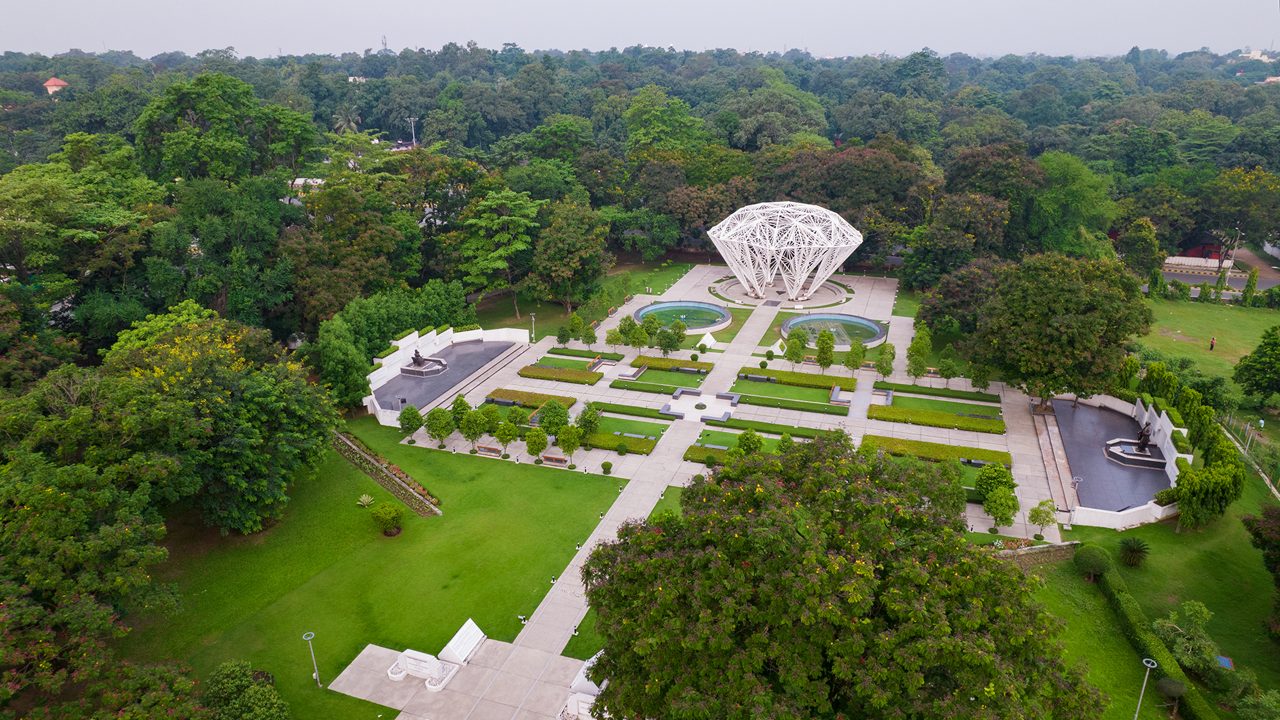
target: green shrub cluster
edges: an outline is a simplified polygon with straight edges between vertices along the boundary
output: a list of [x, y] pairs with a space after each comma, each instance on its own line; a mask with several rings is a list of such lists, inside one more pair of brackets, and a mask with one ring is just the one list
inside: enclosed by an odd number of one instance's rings
[[882, 390], [956, 399], [984, 402], [1000, 402], [1000, 397], [994, 394], [981, 392], [944, 388], [934, 388], [925, 386], [903, 383], [896, 383], [885, 381], [876, 381], [873, 386], [876, 390]]
[[577, 402], [576, 398], [502, 388], [498, 388], [490, 392], [487, 397], [494, 400], [504, 400], [511, 401], [523, 407], [530, 408], [537, 408], [551, 401], [556, 401], [567, 409]]
[[802, 387], [829, 389], [837, 385], [846, 390], [853, 390], [856, 386], [856, 379], [836, 377], [808, 373], [771, 369], [758, 369], [744, 366], [739, 372], [739, 378], [747, 374], [772, 378], [780, 384]]
[[714, 458], [716, 463], [721, 465], [725, 463], [729, 455], [729, 451], [716, 448], [710, 448], [694, 444], [688, 447], [685, 452], [683, 458], [686, 461], [701, 463], [705, 465], [708, 458]]
[[480, 325], [476, 323], [471, 323], [469, 324], [465, 324], [460, 326], [456, 326], [453, 328], [455, 333], [469, 331], [478, 330], [482, 329]]
[[933, 427], [939, 427], [988, 433], [1001, 434], [1006, 432], [1005, 421], [998, 419], [967, 417], [940, 411], [877, 405], [872, 405], [868, 411], [868, 418]]
[[548, 354], [558, 355], [572, 357], [592, 359], [599, 357], [606, 360], [617, 361], [622, 360], [624, 355], [620, 353], [608, 352], [599, 352], [595, 351], [560, 347], [553, 347], [548, 350]]
[[395, 345], [391, 345], [375, 355], [375, 358], [380, 359], [386, 358], [400, 349]]
[[659, 419], [664, 420], [670, 420], [670, 417], [662, 414], [658, 409], [647, 408], [603, 402], [593, 402], [592, 405], [597, 409], [603, 412], [607, 412], [638, 417]]
[[1119, 619], [1122, 631], [1140, 656], [1154, 659], [1159, 666], [1153, 671], [1156, 680], [1167, 676], [1187, 688], [1179, 707], [1180, 715], [1191, 720], [1215, 720], [1219, 717], [1212, 705], [1188, 678], [1169, 649], [1152, 630], [1152, 623], [1128, 589], [1118, 570], [1111, 568], [1099, 575], [1099, 586]]
[[1139, 394], [1129, 388], [1117, 387], [1109, 391], [1112, 396], [1123, 401], [1131, 403], [1136, 403]]
[[641, 382], [643, 381], [623, 380], [619, 379], [611, 382], [610, 387], [616, 389], [631, 390], [658, 394], [671, 395], [675, 393], [678, 387], [671, 385]]
[[945, 444], [873, 435], [866, 435], [863, 439], [863, 445], [883, 450], [894, 455], [905, 455], [933, 461], [960, 460], [969, 460], [1001, 464], [1007, 467], [1012, 465], [1011, 455], [1007, 452], [949, 445]]
[[678, 368], [684, 368], [708, 372], [714, 368], [714, 363], [671, 358], [667, 358], [641, 355], [631, 361], [631, 367], [648, 367], [661, 370], [672, 370]]
[[1181, 430], [1174, 430], [1171, 436], [1172, 443], [1178, 452], [1184, 454], [1189, 454], [1193, 452], [1192, 446], [1186, 434]]
[[848, 414], [849, 408], [844, 406], [781, 398], [777, 398], [744, 394], [739, 396], [739, 403], [744, 404], [785, 409], [796, 410], [843, 416]]
[[525, 378], [551, 380], [587, 385], [593, 385], [603, 378], [603, 373], [573, 368], [556, 368], [540, 366], [535, 364], [523, 367], [518, 371], [518, 375]]
[[636, 438], [599, 432], [591, 435], [587, 438], [587, 444], [592, 447], [608, 450], [616, 450], [620, 446], [625, 446], [627, 452], [637, 453], [647, 455], [653, 451], [657, 441], [641, 438]]
[[706, 425], [744, 430], [749, 429], [761, 432], [779, 435], [789, 434], [794, 438], [814, 439], [822, 432], [831, 432], [800, 426], [790, 426], [762, 421], [731, 418], [727, 421], [713, 420], [706, 421]]
[[1168, 402], [1165, 398], [1156, 396], [1152, 398], [1154, 402], [1156, 409], [1166, 413], [1173, 424], [1178, 427], [1185, 427], [1185, 423], [1178, 409]]

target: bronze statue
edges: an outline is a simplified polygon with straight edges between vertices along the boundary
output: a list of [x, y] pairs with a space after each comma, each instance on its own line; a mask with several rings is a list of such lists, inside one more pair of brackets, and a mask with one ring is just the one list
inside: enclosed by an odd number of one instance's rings
[[412, 363], [414, 367], [421, 367], [426, 364], [426, 359], [421, 355], [419, 350], [415, 349], [414, 354], [412, 359]]
[[1151, 433], [1151, 424], [1149, 423], [1145, 423], [1138, 436], [1138, 451], [1142, 452], [1146, 452], [1150, 443]]

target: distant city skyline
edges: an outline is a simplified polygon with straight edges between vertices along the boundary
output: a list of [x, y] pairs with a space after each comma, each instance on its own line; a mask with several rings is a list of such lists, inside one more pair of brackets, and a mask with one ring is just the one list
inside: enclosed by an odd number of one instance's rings
[[234, 47], [240, 56], [357, 52], [380, 49], [384, 35], [389, 49], [437, 48], [449, 42], [473, 42], [495, 49], [510, 41], [526, 49], [593, 50], [642, 45], [698, 50], [721, 48], [767, 52], [803, 49], [818, 57], [877, 54], [902, 55], [927, 47], [945, 55], [957, 51], [979, 56], [1034, 53], [1083, 56], [1120, 55], [1133, 46], [1162, 49], [1174, 54], [1206, 47], [1220, 53], [1242, 48], [1272, 49], [1280, 36], [1280, 7], [1275, 0], [1163, 0], [1045, 2], [1041, 0], [971, 0], [967, 3], [799, 0], [793, 2], [668, 0], [584, 3], [573, 0], [396, 3], [380, 0], [352, 3], [333, 0], [224, 0], [214, 3], [185, 0], [45, 0], [41, 2], [7, 0], [0, 35], [0, 50], [55, 54], [75, 48], [86, 51], [130, 50], [143, 57], [173, 50], [194, 53], [204, 49]]

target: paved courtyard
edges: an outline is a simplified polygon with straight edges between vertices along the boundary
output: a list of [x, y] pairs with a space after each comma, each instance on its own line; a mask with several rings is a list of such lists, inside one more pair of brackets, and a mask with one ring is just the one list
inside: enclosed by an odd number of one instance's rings
[[[401, 711], [402, 720], [460, 720], [478, 718], [545, 718], [553, 688], [562, 704], [568, 696], [568, 680], [560, 681], [575, 661], [559, 656], [588, 610], [580, 575], [581, 566], [597, 543], [613, 540], [622, 523], [646, 518], [669, 486], [686, 486], [705, 466], [682, 459], [705, 427], [693, 413], [686, 420], [672, 420], [650, 455], [619, 455], [603, 448], [576, 452], [572, 460], [582, 472], [599, 472], [603, 461], [611, 461], [613, 474], [628, 481], [618, 498], [543, 599], [503, 658], [536, 656], [543, 662], [539, 675], [505, 673], [496, 660], [464, 668], [446, 690], [453, 699], [425, 698], [388, 687], [380, 703]], [[732, 417], [822, 429], [843, 429], [858, 443], [867, 434], [953, 444], [1010, 452], [1022, 508], [1012, 526], [1001, 528], [1001, 534], [1028, 537], [1039, 529], [1026, 523], [1026, 510], [1048, 497], [1063, 511], [1071, 506], [1060, 478], [1061, 470], [1049, 438], [1030, 411], [1030, 400], [1019, 392], [995, 384], [988, 391], [998, 393], [1008, 433], [1001, 435], [928, 427], [868, 419], [867, 408], [877, 400], [872, 394], [875, 372], [832, 367], [826, 374], [858, 379], [847, 416], [739, 404]], [[814, 311], [787, 303], [736, 304], [712, 294], [712, 288], [732, 275], [725, 266], [696, 265], [662, 295], [637, 295], [597, 328], [599, 338], [632, 312], [655, 301], [694, 300], [752, 310], [733, 338], [699, 357], [715, 364], [699, 388], [706, 397], [730, 390], [740, 368], [757, 365], [781, 336], [771, 330], [778, 313]], [[544, 356], [555, 344], [554, 338], [546, 338], [480, 367], [474, 378], [456, 387], [473, 404], [480, 404], [494, 389], [505, 388], [577, 397], [574, 413], [586, 402], [596, 401], [659, 409], [672, 398], [657, 394], [610, 388], [609, 383], [639, 353], [630, 348], [608, 348], [625, 354], [614, 368], [605, 368], [606, 378], [592, 387], [519, 377], [518, 370]], [[898, 281], [890, 278], [836, 275], [837, 288], [821, 296], [832, 301], [820, 312], [853, 314], [888, 323], [888, 340], [899, 349], [891, 381], [942, 387], [941, 378], [915, 380], [906, 374], [906, 350], [914, 333], [913, 318], [892, 315]], [[384, 679], [388, 650], [370, 645], [331, 689], [363, 697], [381, 686], [371, 674], [380, 663]], [[972, 504], [966, 514], [971, 530], [986, 530], [992, 520]], [[508, 448], [512, 462], [533, 462], [519, 440]], [[456, 436], [446, 444], [455, 452], [468, 452], [470, 445]], [[429, 448], [435, 444], [420, 430], [414, 437], [417, 444]], [[967, 380], [955, 379], [945, 384], [955, 389], [973, 389]], [[503, 644], [489, 639], [484, 647], [495, 656]], [[449, 404], [453, 393], [447, 393], [426, 407]], [[1060, 540], [1056, 526], [1045, 529], [1046, 540]], [[770, 367], [788, 369], [790, 364], [778, 358]], [[672, 356], [688, 358], [691, 351], [679, 351]], [[483, 674], [488, 682], [471, 680]]]

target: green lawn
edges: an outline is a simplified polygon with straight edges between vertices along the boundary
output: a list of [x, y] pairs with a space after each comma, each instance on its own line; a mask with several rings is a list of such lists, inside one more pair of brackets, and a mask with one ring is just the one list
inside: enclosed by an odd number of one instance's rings
[[611, 434], [616, 432], [638, 434], [660, 438], [668, 426], [662, 423], [650, 422], [625, 418], [609, 417], [604, 416], [600, 417], [599, 433]]
[[970, 403], [914, 397], [905, 397], [894, 393], [892, 406], [914, 409], [939, 411], [957, 415], [980, 416], [999, 419], [1001, 416], [1000, 407], [974, 404]]
[[[553, 336], [568, 319], [568, 315], [561, 304], [521, 297], [520, 301], [521, 319], [516, 318], [511, 295], [501, 295], [486, 299], [477, 306], [478, 323], [485, 328], [513, 327], [528, 328], [532, 325], [528, 313], [536, 313], [536, 340], [548, 336]], [[612, 292], [620, 296], [642, 292], [650, 286], [656, 295], [664, 292], [691, 268], [691, 264], [673, 262], [664, 266], [662, 262], [647, 263], [632, 263], [616, 266], [604, 280], [602, 292]], [[601, 317], [585, 318], [587, 321], [604, 319]]]
[[[1071, 664], [1084, 664], [1089, 682], [1109, 696], [1109, 703], [1101, 718], [1105, 720], [1129, 720], [1136, 708], [1144, 671], [1140, 657], [1125, 638], [1113, 612], [1099, 589], [1083, 581], [1069, 560], [1035, 567], [1030, 573], [1044, 580], [1044, 585], [1037, 589], [1035, 596], [1051, 614], [1064, 623], [1061, 638], [1065, 646], [1067, 662]], [[1156, 707], [1163, 700], [1149, 686], [1140, 718], [1144, 720], [1161, 720], [1169, 715]]]
[[568, 358], [548, 355], [539, 359], [536, 364], [544, 367], [588, 370], [592, 361], [588, 360]]
[[1177, 533], [1173, 522], [1149, 525], [1119, 533], [1108, 529], [1079, 527], [1064, 533], [1064, 539], [1096, 542], [1115, 554], [1122, 537], [1135, 536], [1147, 541], [1152, 552], [1141, 568], [1120, 568], [1131, 591], [1151, 619], [1163, 616], [1184, 600], [1200, 600], [1215, 614], [1207, 627], [1225, 655], [1233, 658], [1237, 667], [1253, 670], [1264, 688], [1280, 688], [1280, 653], [1262, 628], [1271, 606], [1274, 589], [1272, 579], [1263, 566], [1260, 552], [1253, 548], [1239, 518], [1258, 511], [1263, 502], [1272, 502], [1260, 478], [1250, 474], [1242, 499], [1229, 508], [1226, 514], [1202, 530]]
[[[753, 312], [753, 308], [726, 307], [733, 318], [729, 325], [722, 329], [712, 333], [718, 344], [720, 349], [735, 339], [742, 327]], [[695, 348], [706, 332], [694, 329], [690, 329], [681, 347], [685, 349]]]
[[[735, 447], [737, 442], [739, 433], [713, 430], [704, 430], [699, 436], [697, 443], [722, 446], [729, 448]], [[777, 452], [778, 439], [763, 435], [759, 435], [763, 442], [763, 451], [769, 453]]]
[[742, 379], [735, 382], [731, 388], [731, 392], [761, 396], [799, 400], [822, 403], [828, 403], [830, 398], [830, 391], [818, 388], [810, 388]]
[[702, 374], [689, 373], [649, 368], [638, 378], [639, 382], [668, 385], [677, 387], [698, 388], [702, 383], [706, 376]]
[[[603, 638], [596, 633], [595, 628], [597, 615], [595, 609], [589, 609], [578, 627], [578, 634], [572, 638], [562, 653], [566, 656], [586, 660], [594, 655], [603, 648]], [[652, 510], [648, 517], [652, 518], [663, 512], [669, 512], [680, 513], [680, 500], [684, 488], [672, 486], [666, 489], [663, 496]]]
[[765, 334], [760, 341], [760, 347], [771, 347], [780, 340], [782, 340], [781, 327], [784, 322], [791, 318], [803, 315], [805, 313], [791, 312], [778, 312]]
[[917, 316], [922, 299], [921, 294], [917, 292], [899, 289], [896, 296], [892, 312], [893, 316], [911, 317], [913, 318]]
[[[1198, 368], [1206, 374], [1230, 377], [1235, 364], [1242, 356], [1251, 352], [1265, 330], [1280, 323], [1280, 311], [1264, 308], [1245, 308], [1232, 305], [1159, 300], [1151, 302], [1154, 320], [1150, 333], [1140, 340], [1142, 344], [1175, 357], [1188, 357], [1195, 361]], [[1209, 350], [1209, 340], [1216, 337], [1217, 341], [1214, 351]]]
[[315, 474], [295, 484], [286, 516], [272, 529], [250, 537], [223, 538], [203, 527], [176, 526], [169, 539], [170, 560], [156, 570], [157, 581], [175, 583], [183, 608], [174, 616], [130, 616], [137, 629], [121, 643], [125, 655], [140, 660], [180, 659], [203, 675], [225, 659], [242, 658], [273, 673], [296, 718], [376, 718], [387, 709], [314, 687], [302, 632], [313, 631], [322, 681], [329, 683], [368, 643], [437, 653], [469, 616], [491, 637], [511, 641], [520, 629], [516, 614], [530, 614], [546, 593], [550, 576], [560, 573], [617, 495], [618, 479], [447, 453], [399, 444], [400, 432], [361, 418], [350, 427], [364, 441], [419, 480], [443, 501], [444, 516], [425, 519], [409, 513], [400, 536], [386, 539], [376, 531], [367, 511], [354, 502], [364, 492], [383, 504], [397, 501], [335, 453], [330, 453]]

